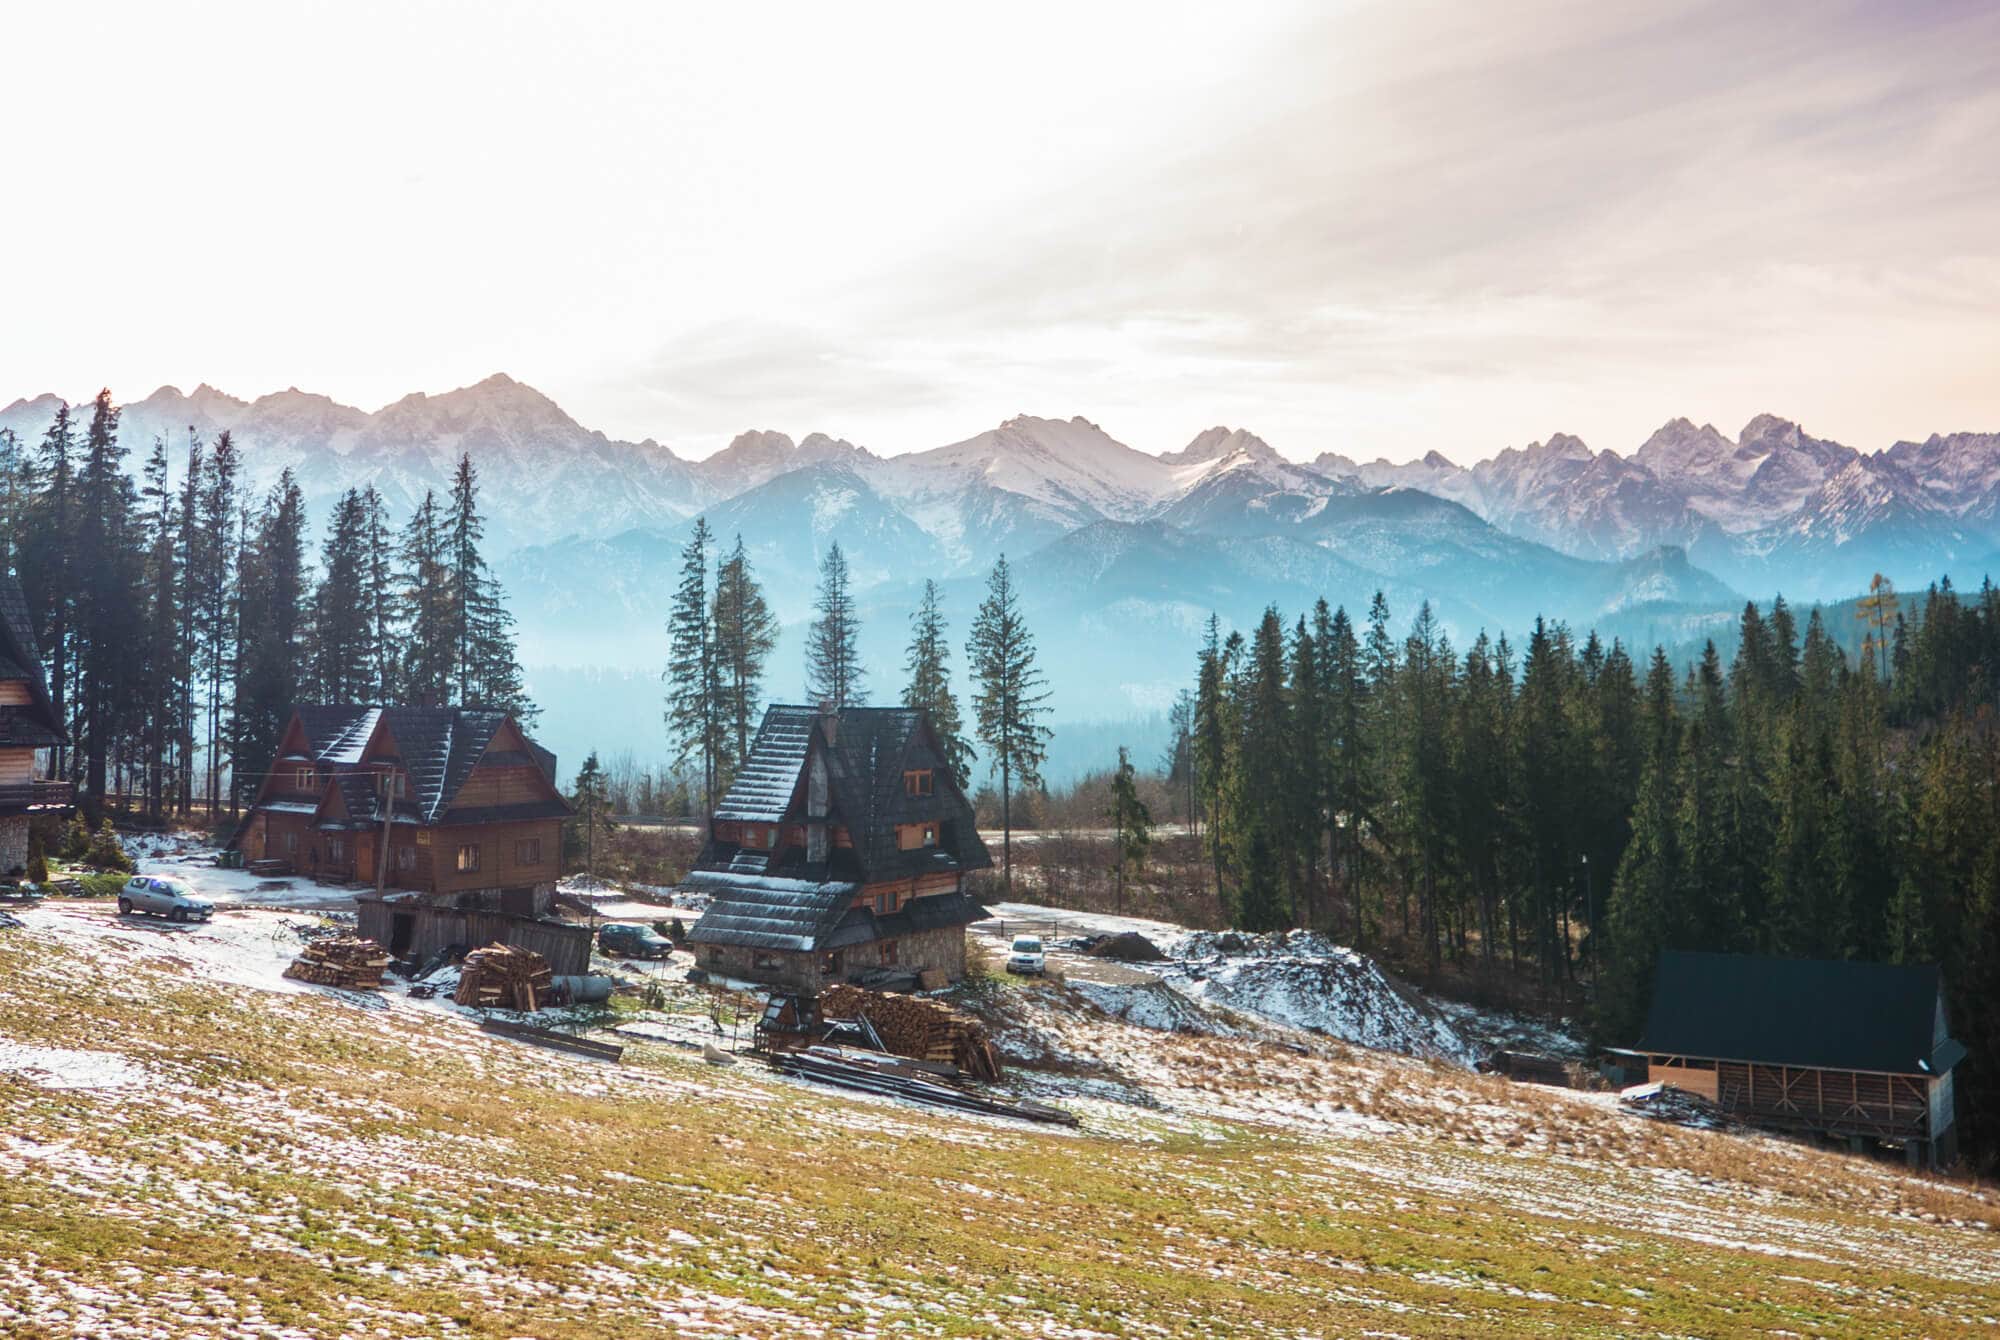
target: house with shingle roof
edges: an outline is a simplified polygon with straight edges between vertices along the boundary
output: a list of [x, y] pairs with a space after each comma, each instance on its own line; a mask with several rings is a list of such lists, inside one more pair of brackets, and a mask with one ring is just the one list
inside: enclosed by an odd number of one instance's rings
[[965, 970], [965, 927], [988, 914], [963, 891], [965, 874], [992, 866], [968, 801], [949, 771], [941, 745], [923, 712], [908, 708], [773, 706], [768, 708], [748, 757], [712, 816], [709, 837], [682, 889], [706, 900], [706, 910], [688, 935], [700, 967], [713, 974], [811, 992], [841, 981], [886, 986], [959, 979]]
[[0, 569], [0, 877], [19, 875], [26, 867], [31, 819], [41, 815], [66, 815], [71, 807], [72, 790], [68, 782], [37, 779], [37, 752], [65, 743], [65, 735], [48, 691], [28, 604], [16, 577]]
[[562, 825], [573, 811], [556, 786], [556, 757], [530, 739], [509, 713], [485, 709], [305, 705], [296, 707], [256, 798], [229, 844], [254, 866], [373, 888], [358, 895], [359, 931], [399, 957], [421, 959], [455, 944], [473, 948], [498, 940], [544, 951], [560, 975], [587, 969], [590, 932], [554, 917], [553, 900], [560, 869]]

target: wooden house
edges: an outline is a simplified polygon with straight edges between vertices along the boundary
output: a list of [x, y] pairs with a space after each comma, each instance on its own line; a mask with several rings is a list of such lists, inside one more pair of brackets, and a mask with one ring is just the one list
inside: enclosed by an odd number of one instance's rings
[[64, 733], [48, 692], [28, 604], [16, 577], [0, 570], [0, 877], [17, 877], [24, 872], [28, 858], [30, 822], [39, 815], [66, 815], [71, 807], [72, 791], [70, 783], [37, 779], [37, 752], [64, 743]]
[[969, 804], [945, 766], [943, 750], [923, 713], [903, 708], [848, 707], [835, 711], [779, 704], [767, 710], [748, 758], [712, 817], [710, 836], [683, 887], [709, 901], [689, 936], [700, 967], [716, 974], [811, 993], [838, 982], [902, 986], [961, 978], [965, 969], [965, 927], [988, 914], [964, 893], [965, 873], [992, 866]]
[[253, 863], [267, 863], [321, 880], [367, 886], [357, 897], [359, 931], [400, 957], [422, 959], [456, 944], [471, 948], [497, 941], [532, 948], [548, 957], [558, 976], [587, 971], [591, 933], [554, 916], [553, 900], [560, 869], [562, 826], [572, 811], [555, 784], [555, 757], [532, 741], [508, 713], [475, 709], [339, 706], [299, 706], [284, 730], [274, 760], [230, 845]]
[[1937, 967], [1668, 951], [1661, 955], [1645, 1036], [1629, 1053], [1645, 1058], [1649, 1078], [1711, 1099], [1724, 1113], [1750, 1124], [1846, 1138], [1860, 1147], [1871, 1141], [1902, 1146], [1912, 1164], [1948, 1164], [1956, 1154], [1953, 1072], [1967, 1051], [1949, 1035], [1940, 975]]

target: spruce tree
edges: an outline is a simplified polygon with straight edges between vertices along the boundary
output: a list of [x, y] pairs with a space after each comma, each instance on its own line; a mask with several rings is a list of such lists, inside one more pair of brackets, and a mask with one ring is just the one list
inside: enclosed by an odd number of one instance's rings
[[815, 617], [808, 628], [806, 644], [806, 695], [811, 702], [830, 704], [833, 709], [866, 704], [865, 675], [858, 654], [858, 618], [851, 595], [848, 564], [837, 540], [831, 544], [821, 564], [819, 583], [814, 605]]
[[455, 472], [451, 499], [443, 523], [446, 561], [448, 565], [447, 603], [452, 643], [451, 695], [460, 705], [504, 711], [531, 723], [538, 711], [527, 695], [513, 640], [514, 620], [480, 549], [485, 533], [477, 508], [477, 472], [468, 453], [463, 453]]
[[912, 635], [905, 662], [907, 680], [902, 699], [904, 706], [925, 712], [944, 751], [946, 768], [960, 789], [969, 786], [971, 765], [977, 756], [965, 736], [959, 704], [951, 688], [949, 662], [951, 653], [946, 624], [940, 608], [938, 588], [934, 580], [926, 580], [920, 604], [912, 617]]
[[714, 595], [713, 624], [723, 703], [723, 716], [732, 759], [738, 766], [748, 755], [754, 733], [766, 664], [777, 643], [778, 624], [753, 573], [740, 533], [730, 554], [719, 562]]
[[454, 656], [453, 616], [446, 542], [434, 494], [428, 490], [404, 529], [400, 548], [399, 599], [404, 641], [398, 698], [406, 704], [427, 707], [447, 706], [452, 700]]
[[669, 659], [663, 678], [667, 686], [665, 722], [678, 767], [694, 762], [699, 769], [705, 813], [714, 813], [718, 774], [726, 768], [731, 744], [721, 667], [718, 659], [708, 586], [708, 549], [713, 537], [704, 517], [699, 517], [682, 553], [682, 577], [670, 610], [668, 625]]
[[76, 485], [75, 573], [76, 577], [76, 644], [80, 694], [76, 706], [82, 730], [85, 770], [82, 802], [91, 815], [102, 818], [108, 800], [107, 769], [115, 741], [133, 721], [141, 694], [131, 640], [134, 629], [141, 628], [142, 550], [132, 516], [136, 509], [133, 485], [121, 467], [127, 450], [117, 441], [118, 411], [107, 389], [97, 395]]
[[206, 795], [212, 821], [221, 798], [226, 705], [234, 695], [238, 653], [239, 560], [241, 553], [237, 476], [240, 462], [230, 432], [220, 433], [208, 458], [200, 508], [204, 563], [189, 575], [198, 600], [199, 662], [204, 688]]
[[202, 507], [207, 470], [202, 441], [190, 427], [185, 471], [178, 506], [179, 534], [176, 544], [179, 571], [178, 634], [175, 670], [178, 686], [176, 713], [177, 812], [183, 819], [190, 815], [195, 786], [195, 758], [199, 724], [196, 707], [204, 582], [212, 539], [202, 525]]
[[299, 696], [300, 672], [305, 644], [306, 577], [304, 551], [306, 520], [303, 494], [290, 470], [285, 469], [267, 497], [243, 551], [240, 603], [241, 642], [236, 707], [229, 738], [232, 765], [231, 804], [255, 792], [255, 778], [263, 773], [274, 756], [279, 737]]
[[1138, 794], [1135, 773], [1127, 747], [1120, 745], [1118, 753], [1118, 763], [1112, 777], [1110, 803], [1105, 816], [1112, 826], [1115, 885], [1115, 912], [1120, 915], [1124, 913], [1125, 890], [1128, 874], [1135, 875], [1141, 871], [1151, 842], [1152, 816]]
[[570, 799], [574, 813], [568, 823], [572, 832], [581, 838], [584, 871], [587, 875], [595, 876], [594, 853], [595, 838], [600, 830], [608, 835], [616, 829], [608, 794], [606, 777], [595, 749], [589, 754], [576, 775]]
[[1041, 724], [1048, 711], [1046, 683], [1036, 665], [1034, 640], [1022, 616], [1005, 554], [1000, 555], [989, 575], [986, 595], [975, 616], [966, 650], [974, 685], [973, 705], [977, 736], [988, 747], [989, 771], [998, 771], [1001, 781], [1004, 884], [1011, 897], [1011, 796], [1015, 785], [1037, 790], [1050, 732]]
[[370, 702], [386, 705], [395, 702], [398, 689], [397, 614], [394, 562], [386, 504], [372, 483], [362, 490], [362, 545], [365, 553], [360, 601], [367, 628], [368, 662], [365, 678], [367, 687], [363, 697]]
[[349, 489], [337, 500], [323, 539], [320, 578], [312, 598], [310, 679], [305, 692], [316, 701], [332, 704], [369, 702], [374, 694], [376, 672], [373, 611], [368, 608], [366, 581], [370, 564], [365, 503], [359, 490]]
[[162, 819], [173, 745], [178, 733], [179, 659], [181, 602], [176, 556], [175, 494], [171, 486], [168, 447], [164, 438], [157, 437], [145, 469], [142, 495], [147, 502], [146, 629], [142, 659], [144, 678], [143, 756], [145, 773], [144, 812], [155, 822]]

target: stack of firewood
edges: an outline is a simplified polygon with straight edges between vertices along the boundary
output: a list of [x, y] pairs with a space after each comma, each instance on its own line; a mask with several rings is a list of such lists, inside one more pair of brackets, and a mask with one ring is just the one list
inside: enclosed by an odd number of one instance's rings
[[490, 1008], [504, 1008], [527, 1012], [535, 1012], [552, 987], [553, 977], [549, 962], [541, 955], [531, 950], [497, 943], [468, 953], [463, 962], [455, 1000], [457, 1004]]
[[877, 992], [849, 985], [827, 987], [819, 999], [822, 1016], [831, 1019], [866, 1018], [884, 1045], [891, 1053], [933, 1062], [948, 1063], [979, 1079], [999, 1079], [1000, 1061], [981, 1023], [936, 1002], [911, 996]]
[[285, 977], [306, 982], [349, 989], [374, 990], [381, 988], [383, 970], [393, 959], [373, 940], [338, 935], [308, 943], [297, 958], [284, 972]]

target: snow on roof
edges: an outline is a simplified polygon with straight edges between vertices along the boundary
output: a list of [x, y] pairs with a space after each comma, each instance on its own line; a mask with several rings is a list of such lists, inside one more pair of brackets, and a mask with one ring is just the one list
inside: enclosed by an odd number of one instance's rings
[[805, 760], [814, 718], [809, 711], [786, 715], [775, 708], [768, 712], [749, 757], [715, 812], [715, 819], [727, 821], [778, 822], [789, 804]]

